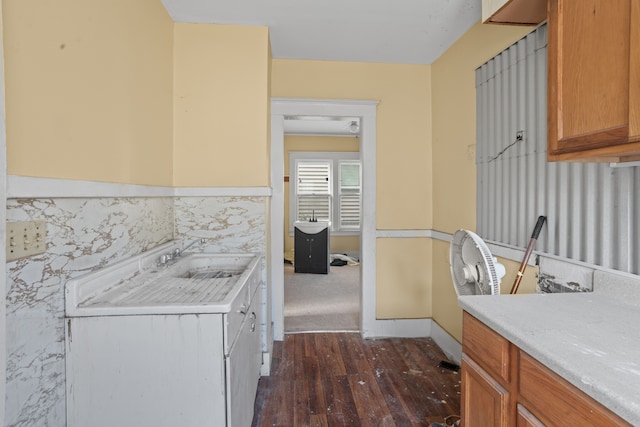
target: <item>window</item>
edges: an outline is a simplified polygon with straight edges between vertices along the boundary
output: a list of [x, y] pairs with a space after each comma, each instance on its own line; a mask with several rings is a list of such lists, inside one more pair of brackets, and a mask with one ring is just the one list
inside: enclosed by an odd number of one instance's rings
[[296, 220], [308, 220], [311, 218], [327, 221], [331, 220], [331, 185], [332, 165], [330, 161], [298, 161], [296, 164], [296, 182], [297, 209]]
[[355, 234], [360, 232], [361, 212], [361, 196], [362, 190], [361, 167], [358, 153], [347, 152], [343, 153], [314, 153], [290, 152], [290, 173], [292, 177], [290, 188], [290, 232], [293, 233], [293, 224], [295, 220], [307, 221], [314, 216], [318, 220], [331, 221], [331, 229], [334, 234]]
[[345, 230], [360, 230], [361, 199], [361, 182], [360, 161], [339, 161], [339, 221], [338, 221], [340, 229]]

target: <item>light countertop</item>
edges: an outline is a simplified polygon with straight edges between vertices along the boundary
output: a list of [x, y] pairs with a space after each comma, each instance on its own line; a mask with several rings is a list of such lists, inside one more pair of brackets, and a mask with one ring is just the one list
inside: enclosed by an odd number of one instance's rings
[[590, 292], [585, 293], [482, 296], [464, 296], [459, 298], [459, 303], [462, 308], [572, 384], [633, 425], [640, 425], [640, 307], [634, 299], [626, 300], [618, 296], [612, 297], [602, 293]]

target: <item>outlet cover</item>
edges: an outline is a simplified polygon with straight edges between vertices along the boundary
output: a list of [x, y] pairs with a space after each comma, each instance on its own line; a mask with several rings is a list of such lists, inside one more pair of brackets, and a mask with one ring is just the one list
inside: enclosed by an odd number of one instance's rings
[[46, 222], [43, 220], [35, 221], [9, 222], [6, 225], [6, 233], [7, 237], [6, 248], [6, 255], [7, 261], [11, 261], [37, 254], [44, 253], [46, 248]]

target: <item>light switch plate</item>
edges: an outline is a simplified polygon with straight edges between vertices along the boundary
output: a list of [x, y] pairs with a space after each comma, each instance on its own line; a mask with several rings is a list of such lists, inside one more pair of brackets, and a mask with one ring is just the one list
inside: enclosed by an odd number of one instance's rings
[[6, 255], [7, 261], [11, 261], [45, 252], [46, 246], [46, 222], [42, 220], [32, 221], [10, 222], [6, 223], [6, 233], [7, 237], [6, 248]]

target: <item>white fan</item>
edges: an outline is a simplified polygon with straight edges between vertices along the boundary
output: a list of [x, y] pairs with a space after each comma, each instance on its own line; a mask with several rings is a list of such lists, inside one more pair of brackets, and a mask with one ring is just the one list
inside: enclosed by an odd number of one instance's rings
[[461, 229], [454, 234], [451, 244], [450, 253], [450, 266], [454, 287], [458, 296], [467, 295], [494, 295], [500, 293], [500, 282], [505, 273], [505, 267], [493, 257], [484, 241], [476, 234], [470, 231]]

